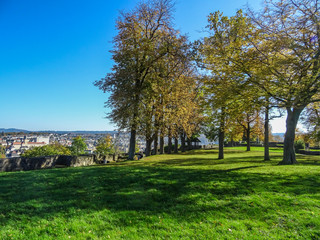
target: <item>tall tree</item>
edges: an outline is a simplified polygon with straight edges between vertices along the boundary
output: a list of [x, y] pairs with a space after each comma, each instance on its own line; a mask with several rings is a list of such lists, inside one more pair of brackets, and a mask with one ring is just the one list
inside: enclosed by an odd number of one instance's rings
[[[195, 104], [195, 86], [196, 78], [192, 76], [194, 69], [191, 62], [191, 56], [190, 47], [186, 37], [177, 35], [171, 37], [173, 38], [169, 53], [155, 64], [152, 72], [149, 76], [150, 87], [148, 93], [144, 95], [143, 104], [143, 118], [139, 129], [142, 134], [146, 135], [147, 148], [146, 149], [146, 155], [150, 155], [151, 142], [154, 141], [154, 145], [158, 145], [158, 137], [160, 137], [160, 153], [163, 153], [164, 143], [164, 137], [167, 135], [172, 136], [176, 134], [176, 129], [179, 125], [178, 120], [187, 118], [186, 114], [193, 114]], [[185, 105], [189, 107], [187, 112], [181, 111]]]
[[113, 111], [107, 116], [121, 129], [130, 129], [131, 137], [130, 136], [129, 159], [133, 159], [135, 150], [136, 140], [136, 136], [139, 125], [141, 114], [142, 102], [145, 92], [148, 92], [150, 85], [148, 78], [152, 72], [155, 64], [168, 54], [172, 38], [176, 33], [172, 27], [172, 9], [173, 5], [172, 0], [158, 0], [156, 1], [151, 0], [140, 2], [135, 9], [129, 12], [121, 12], [116, 24], [116, 28], [118, 33], [113, 40], [114, 48], [111, 52], [114, 63], [112, 70], [104, 79], [95, 82], [95, 85], [105, 92], [112, 92], [106, 104]]
[[264, 10], [258, 13], [249, 12], [250, 19], [257, 29], [251, 36], [256, 34], [258, 41], [248, 38], [255, 55], [256, 63], [260, 65], [257, 69], [263, 75], [268, 75], [268, 78], [250, 79], [268, 94], [269, 97], [277, 101], [277, 105], [286, 109], [287, 113], [286, 128], [283, 159], [279, 164], [293, 164], [297, 163], [294, 150], [295, 130], [301, 113], [308, 104], [319, 101], [320, 81], [320, 26], [319, 4], [317, 0], [269, 0], [265, 2]]
[[[241, 58], [242, 47], [245, 42], [245, 36], [246, 30], [250, 25], [247, 18], [243, 16], [242, 11], [238, 11], [235, 17], [226, 17], [218, 11], [209, 15], [208, 20], [209, 23], [207, 27], [209, 30], [210, 36], [206, 38], [200, 46], [200, 58], [205, 68], [210, 71], [211, 77], [205, 78], [204, 87], [205, 94], [209, 104], [218, 110], [214, 111], [219, 114], [219, 159], [223, 159], [223, 147], [225, 134], [226, 116], [230, 118], [236, 118], [239, 113], [239, 105], [243, 109], [252, 105], [250, 101], [246, 98], [249, 94], [254, 92], [255, 97], [257, 97], [257, 91], [255, 93], [252, 85], [246, 82], [247, 75], [237, 66], [242, 60]], [[237, 65], [230, 59], [238, 59]], [[241, 104], [238, 103], [241, 98]]]
[[215, 61], [223, 61], [236, 72], [240, 72], [248, 76], [242, 79], [255, 85], [264, 93], [263, 95], [275, 102], [277, 107], [286, 109], [287, 113], [286, 130], [284, 146], [283, 160], [278, 164], [293, 164], [297, 163], [294, 150], [295, 129], [300, 115], [302, 111], [308, 104], [319, 101], [320, 79], [319, 73], [320, 69], [320, 27], [319, 4], [317, 0], [267, 0], [263, 11], [258, 13], [248, 10], [249, 18], [244, 16], [239, 11], [234, 19], [234, 26], [240, 26], [237, 28], [228, 28], [228, 18], [221, 17], [218, 13], [209, 16], [209, 27], [217, 33], [215, 39], [224, 38], [227, 36], [233, 36], [233, 43], [226, 42], [216, 46], [220, 48], [220, 53], [226, 52], [225, 54], [211, 55]]

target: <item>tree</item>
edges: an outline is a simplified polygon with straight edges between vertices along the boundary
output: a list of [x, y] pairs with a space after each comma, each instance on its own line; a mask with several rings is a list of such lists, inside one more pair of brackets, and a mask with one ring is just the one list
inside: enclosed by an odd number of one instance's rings
[[249, 9], [248, 13], [249, 17], [245, 17], [239, 12], [230, 21], [225, 17], [221, 16], [217, 13], [209, 16], [210, 29], [216, 31], [213, 40], [226, 39], [228, 41], [221, 41], [214, 45], [217, 55], [211, 54], [211, 62], [223, 62], [235, 72], [240, 73], [246, 76], [241, 78], [242, 83], [247, 82], [256, 86], [261, 90], [261, 96], [272, 101], [279, 108], [285, 108], [287, 112], [286, 131], [284, 143], [283, 160], [278, 164], [293, 164], [297, 163], [293, 146], [295, 137], [295, 129], [301, 112], [308, 104], [320, 101], [319, 95], [320, 85], [319, 73], [320, 65], [320, 51], [319, 47], [320, 31], [319, 25], [320, 19], [317, 0], [281, 0], [277, 1], [267, 0], [263, 11], [255, 13]]
[[74, 138], [72, 144], [70, 148], [71, 152], [73, 155], [77, 155], [84, 154], [86, 149], [87, 149], [87, 144], [86, 144], [84, 139], [80, 136], [78, 136]]
[[[223, 159], [223, 148], [226, 130], [226, 119], [238, 119], [244, 112], [252, 112], [253, 106], [251, 99], [259, 98], [259, 93], [253, 85], [246, 80], [247, 76], [239, 66], [242, 62], [241, 55], [243, 50], [242, 47], [245, 44], [246, 30], [250, 25], [248, 19], [244, 17], [242, 11], [238, 11], [236, 15], [229, 18], [224, 16], [219, 11], [209, 15], [208, 20], [209, 23], [207, 27], [211, 36], [205, 38], [199, 48], [200, 58], [202, 65], [205, 69], [210, 71], [211, 76], [204, 78], [204, 83], [205, 103], [213, 109], [215, 109], [215, 116], [218, 123], [219, 148], [219, 159]], [[236, 59], [237, 61], [232, 61], [229, 59]], [[247, 132], [251, 131], [249, 127]]]
[[[155, 64], [153, 71], [149, 76], [150, 77], [149, 81], [151, 86], [147, 94], [144, 95], [142, 108], [143, 116], [140, 122], [140, 133], [146, 136], [147, 147], [146, 150], [146, 155], [149, 156], [152, 141], [154, 141], [154, 149], [157, 149], [158, 141], [157, 141], [160, 136], [160, 153], [164, 153], [164, 136], [169, 135], [172, 137], [177, 126], [177, 119], [183, 116], [177, 116], [183, 111], [178, 111], [182, 108], [182, 102], [177, 101], [176, 97], [177, 93], [181, 95], [180, 100], [185, 99], [194, 93], [193, 89], [195, 78], [190, 78], [193, 71], [190, 54], [189, 45], [185, 36], [176, 36], [172, 36], [173, 40], [172, 40], [169, 53]], [[182, 97], [182, 88], [185, 94]], [[188, 104], [185, 100], [183, 104]]]
[[[253, 78], [249, 79], [258, 86], [271, 98], [277, 102], [277, 106], [286, 109], [287, 113], [286, 128], [283, 159], [279, 164], [293, 164], [297, 163], [294, 150], [295, 130], [301, 113], [308, 104], [320, 101], [319, 95], [320, 87], [320, 78], [319, 74], [320, 68], [320, 27], [319, 4], [317, 0], [279, 0], [277, 1], [269, 0], [265, 2], [264, 10], [258, 13], [249, 10], [249, 15], [253, 24], [256, 26], [256, 30], [248, 38], [255, 56], [256, 64], [260, 66], [254, 71], [268, 78]], [[255, 35], [255, 39], [249, 38]]]
[[112, 139], [110, 135], [108, 135], [104, 138], [100, 138], [96, 147], [95, 153], [99, 155], [100, 156], [106, 156], [110, 154], [114, 154], [115, 152], [114, 143], [113, 145]]
[[135, 9], [130, 12], [122, 12], [117, 21], [116, 27], [118, 31], [118, 35], [113, 39], [114, 48], [111, 52], [113, 56], [112, 57], [115, 63], [111, 72], [107, 74], [106, 78], [95, 82], [95, 85], [105, 92], [108, 91], [112, 93], [106, 103], [113, 111], [107, 116], [121, 129], [130, 129], [131, 137], [130, 136], [129, 159], [133, 159], [135, 150], [136, 140], [136, 136], [142, 114], [141, 112], [144, 95], [147, 94], [151, 86], [149, 75], [154, 71], [155, 64], [168, 54], [171, 42], [176, 33], [172, 28], [172, 9], [173, 5], [171, 0], [161, 0], [155, 1], [149, 0], [140, 2]]
[[255, 134], [261, 138], [261, 131], [258, 129], [262, 129], [261, 122], [260, 114], [263, 102], [259, 101], [262, 99], [259, 96], [259, 91], [257, 91], [256, 87], [251, 85], [244, 85], [240, 91], [241, 91], [239, 95], [234, 97], [232, 114], [236, 120], [239, 125], [243, 128], [244, 132], [244, 137], [247, 144], [247, 151], [251, 150], [250, 143], [253, 138], [252, 134]]

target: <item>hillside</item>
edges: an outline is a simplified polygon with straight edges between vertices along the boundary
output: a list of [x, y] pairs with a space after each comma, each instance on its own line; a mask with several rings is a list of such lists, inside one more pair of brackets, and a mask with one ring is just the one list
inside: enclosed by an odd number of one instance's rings
[[32, 171], [26, 172], [0, 173], [0, 239], [320, 239], [320, 177], [320, 160], [318, 156], [298, 156], [301, 165], [289, 166], [277, 166], [282, 154], [281, 150], [273, 149], [271, 153], [273, 161], [263, 162], [263, 148], [253, 148], [253, 152], [245, 152], [243, 148], [228, 148], [225, 160], [217, 160], [217, 150], [201, 150], [175, 155], [152, 156], [139, 161], [129, 161], [100, 166]]

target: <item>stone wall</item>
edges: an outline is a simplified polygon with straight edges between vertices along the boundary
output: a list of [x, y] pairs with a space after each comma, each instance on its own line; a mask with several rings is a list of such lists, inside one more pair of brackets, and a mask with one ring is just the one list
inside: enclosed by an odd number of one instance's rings
[[94, 156], [89, 154], [87, 155], [73, 156], [61, 155], [57, 160], [56, 165], [64, 165], [68, 167], [73, 167], [88, 166], [93, 165], [97, 163], [95, 154]]
[[20, 171], [24, 171], [40, 169], [52, 168], [56, 166], [56, 165], [70, 167], [88, 166], [96, 164], [96, 156], [94, 155], [67, 156], [60, 155], [58, 156], [51, 156], [32, 158], [25, 158], [21, 157], [13, 158], [6, 158], [0, 159], [0, 172]]

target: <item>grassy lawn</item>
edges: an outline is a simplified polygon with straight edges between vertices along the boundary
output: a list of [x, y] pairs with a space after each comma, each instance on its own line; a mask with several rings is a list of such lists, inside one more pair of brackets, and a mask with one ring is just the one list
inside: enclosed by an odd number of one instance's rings
[[252, 152], [245, 152], [243, 148], [230, 148], [226, 150], [225, 160], [217, 160], [217, 150], [202, 150], [176, 155], [153, 156], [139, 161], [130, 161], [100, 166], [44, 170], [24, 172], [0, 173], [0, 239], [200, 239], [320, 239], [320, 156], [298, 156], [299, 165], [291, 166], [276, 166], [281, 159], [281, 150], [273, 149], [271, 153], [272, 161], [263, 162], [263, 148], [252, 148]]
[[320, 150], [318, 149], [311, 149], [308, 151], [311, 151], [320, 152]]

